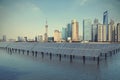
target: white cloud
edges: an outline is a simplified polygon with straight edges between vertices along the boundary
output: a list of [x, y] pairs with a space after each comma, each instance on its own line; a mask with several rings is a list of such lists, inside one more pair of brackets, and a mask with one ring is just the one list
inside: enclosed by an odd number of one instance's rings
[[31, 4], [31, 9], [34, 11], [41, 11], [41, 9], [37, 6], [33, 4]]
[[34, 12], [41, 12], [41, 9], [36, 5], [32, 3], [28, 2], [29, 3], [21, 3], [23, 4], [20, 3], [16, 4], [17, 8], [22, 11], [29, 11], [27, 10]]
[[89, 0], [77, 0], [75, 1], [76, 3], [77, 4], [81, 6], [85, 5], [88, 1]]
[[81, 0], [80, 4], [81, 6], [85, 4], [88, 0]]

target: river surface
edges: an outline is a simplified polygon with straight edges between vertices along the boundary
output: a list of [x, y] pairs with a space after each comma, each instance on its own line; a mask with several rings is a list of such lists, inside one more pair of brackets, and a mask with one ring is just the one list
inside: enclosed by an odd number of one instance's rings
[[33, 57], [32, 55], [28, 55], [20, 53], [13, 53], [11, 54], [7, 52], [4, 50], [0, 50], [0, 80], [120, 80], [120, 53], [118, 53], [114, 55], [111, 57], [107, 58], [106, 62], [104, 59], [100, 61], [100, 63], [98, 66], [96, 61], [90, 61], [92, 62], [86, 61], [86, 62], [84, 65], [81, 60], [73, 60], [73, 61], [71, 64], [67, 58], [62, 58], [60, 62], [59, 59], [59, 58], [55, 56], [54, 55], [52, 60], [50, 60], [48, 55], [45, 55], [45, 57], [43, 60], [42, 58], [38, 56], [39, 57]]

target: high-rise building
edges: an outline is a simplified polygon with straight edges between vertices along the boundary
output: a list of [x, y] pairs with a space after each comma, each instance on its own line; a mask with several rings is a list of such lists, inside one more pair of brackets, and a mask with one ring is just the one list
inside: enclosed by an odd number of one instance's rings
[[38, 40], [37, 36], [35, 36], [35, 40], [33, 41], [37, 42]]
[[[115, 39], [115, 42], [119, 41], [118, 40], [118, 28], [119, 27], [115, 26], [115, 37], [114, 35]], [[118, 24], [119, 24], [119, 23], [118, 22]]]
[[118, 23], [117, 26], [117, 41], [120, 42], [120, 23]]
[[106, 25], [100, 24], [98, 24], [97, 30], [98, 34], [97, 32], [98, 36], [97, 34], [98, 42], [105, 42], [106, 40]]
[[103, 24], [106, 25], [106, 38], [108, 41], [108, 11], [105, 11], [103, 14]]
[[78, 20], [73, 19], [75, 20], [72, 20], [72, 41], [74, 42], [75, 41], [79, 41], [79, 25], [77, 21]]
[[54, 33], [54, 41], [57, 42], [61, 42], [61, 32], [59, 30], [55, 30]]
[[71, 24], [67, 24], [67, 38], [72, 38], [72, 28]]
[[45, 29], [44, 40], [46, 42], [48, 42], [48, 30], [47, 19], [46, 22]]
[[3, 39], [4, 43], [6, 40], [7, 42], [6, 35], [3, 35]]
[[42, 35], [38, 35], [38, 40], [36, 41], [43, 42], [43, 36]]
[[92, 33], [92, 21], [89, 19], [84, 19], [83, 22], [83, 40], [86, 41], [91, 41], [92, 39], [92, 35], [91, 37]]
[[115, 27], [114, 22], [115, 21], [111, 20], [108, 26], [108, 41], [111, 42], [115, 42]]
[[54, 42], [54, 37], [48, 37], [48, 42]]
[[22, 37], [18, 36], [18, 42], [21, 42], [22, 41]]
[[62, 28], [62, 40], [65, 41], [67, 40], [67, 28]]
[[27, 42], [28, 41], [27, 37], [24, 37], [25, 41]]
[[92, 27], [92, 40], [93, 42], [97, 42], [97, 31], [98, 19], [95, 19], [93, 24]]

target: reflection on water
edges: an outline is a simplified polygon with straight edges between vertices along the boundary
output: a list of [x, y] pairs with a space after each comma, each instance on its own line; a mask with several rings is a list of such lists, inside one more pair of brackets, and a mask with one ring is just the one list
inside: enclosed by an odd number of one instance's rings
[[27, 53], [21, 54], [23, 53], [16, 53], [8, 54], [6, 51], [0, 50], [0, 80], [120, 80], [120, 75], [119, 77], [120, 71], [120, 55], [119, 53], [113, 56], [108, 58], [107, 61], [103, 60], [101, 61], [99, 66], [98, 67], [95, 61], [91, 62], [87, 61], [86, 64], [83, 64], [81, 60], [73, 60], [73, 64], [72, 62], [71, 64], [67, 58], [62, 58], [61, 62], [60, 60], [59, 62], [59, 58], [55, 56], [52, 57], [52, 60], [49, 59], [51, 58], [47, 55], [46, 54], [42, 60], [42, 57], [38, 55], [37, 57], [33, 57], [32, 54], [27, 55]]

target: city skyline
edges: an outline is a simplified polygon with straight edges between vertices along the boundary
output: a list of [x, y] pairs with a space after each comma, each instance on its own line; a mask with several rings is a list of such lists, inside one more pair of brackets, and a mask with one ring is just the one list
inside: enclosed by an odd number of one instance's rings
[[[10, 0], [12, 1], [6, 0], [0, 0], [0, 37], [1, 39], [3, 35], [7, 35], [7, 38], [12, 38], [16, 39], [19, 36], [26, 36], [30, 38], [33, 38], [38, 35], [44, 35], [45, 31], [44, 29], [46, 24], [45, 22], [47, 17], [48, 25], [48, 36], [53, 36], [53, 32], [57, 29], [61, 31], [62, 29], [62, 27], [66, 27], [69, 22], [70, 24], [71, 20], [76, 19], [79, 23], [79, 35], [82, 35], [83, 32], [82, 31], [83, 23], [82, 25], [83, 19], [91, 19], [93, 24], [93, 20], [96, 18], [98, 19], [101, 24], [103, 21], [103, 12], [107, 10], [108, 10], [108, 20], [113, 19], [117, 25], [118, 22], [120, 22], [120, 15], [119, 17], [120, 12], [119, 8], [120, 2], [119, 0], [113, 0], [115, 1], [109, 0], [68, 0], [70, 1], [64, 0], [51, 0], [53, 1], [45, 0], [47, 1], [41, 0], [19, 0]], [[110, 22], [109, 20], [108, 23]]]

